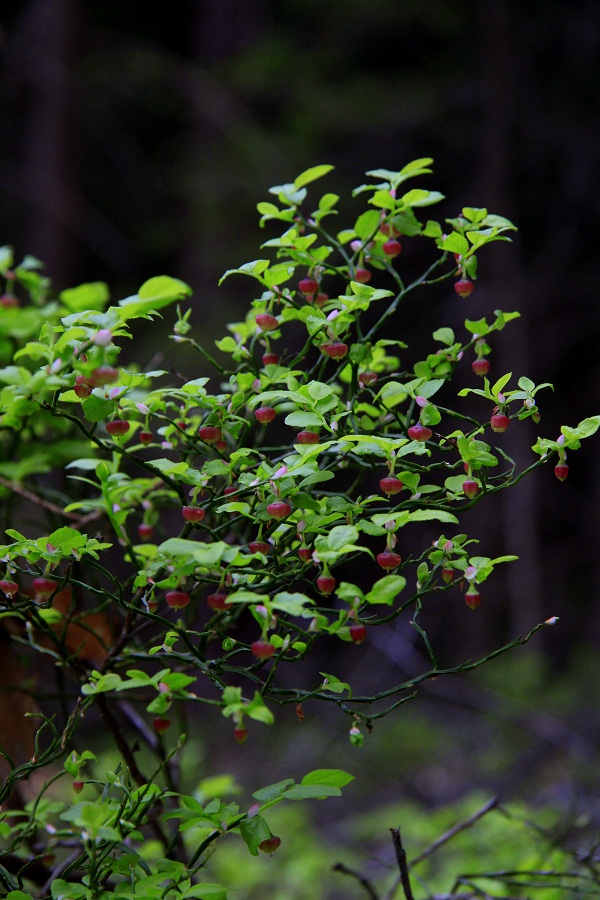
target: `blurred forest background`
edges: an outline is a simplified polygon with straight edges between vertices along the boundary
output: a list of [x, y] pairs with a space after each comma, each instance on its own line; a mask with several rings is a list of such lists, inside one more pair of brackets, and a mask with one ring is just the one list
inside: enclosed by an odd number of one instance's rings
[[[483, 206], [514, 221], [520, 229], [512, 245], [497, 244], [481, 256], [478, 285], [466, 311], [447, 288], [397, 318], [398, 337], [427, 348], [432, 329], [501, 309], [520, 309], [524, 317], [497, 337], [492, 358], [495, 374], [514, 371], [557, 386], [541, 400], [540, 434], [554, 438], [560, 426], [600, 412], [598, 252], [600, 233], [600, 7], [595, 0], [492, 0], [378, 0], [176, 0], [168, 5], [104, 0], [3, 0], [0, 15], [2, 141], [0, 145], [0, 241], [45, 260], [48, 273], [58, 288], [105, 279], [117, 299], [132, 293], [149, 276], [163, 272], [182, 278], [194, 287], [192, 321], [209, 345], [251, 300], [246, 283], [232, 278], [217, 289], [222, 271], [262, 255], [255, 207], [269, 188], [320, 162], [337, 166], [322, 188], [348, 197], [368, 168], [399, 168], [416, 157], [433, 156], [435, 173], [422, 185], [446, 194], [441, 216], [454, 216], [463, 205]], [[400, 774], [409, 797], [445, 802], [476, 786], [574, 800], [600, 793], [590, 780], [600, 738], [598, 703], [600, 477], [597, 437], [573, 459], [568, 481], [560, 485], [546, 466], [496, 504], [492, 516], [483, 503], [473, 512], [472, 531], [481, 535], [483, 554], [516, 553], [521, 559], [485, 586], [485, 602], [457, 634], [448, 636], [475, 654], [556, 614], [561, 622], [489, 675], [464, 677], [452, 687], [431, 685], [424, 707], [447, 733], [443, 754], [432, 749], [425, 775], [417, 745], [422, 713], [398, 713], [379, 750], [363, 748], [363, 761], [391, 781]], [[536, 430], [529, 420], [507, 433], [505, 447], [524, 465], [530, 458]], [[263, 746], [284, 759], [308, 753], [307, 741], [270, 735]], [[362, 666], [398, 665], [392, 645], [365, 649]], [[331, 762], [352, 751], [339, 749], [340, 735], [331, 735]], [[240, 768], [236, 747], [220, 758], [233, 769]], [[362, 764], [353, 757], [346, 762], [351, 772]], [[361, 211], [349, 202], [341, 210]]]

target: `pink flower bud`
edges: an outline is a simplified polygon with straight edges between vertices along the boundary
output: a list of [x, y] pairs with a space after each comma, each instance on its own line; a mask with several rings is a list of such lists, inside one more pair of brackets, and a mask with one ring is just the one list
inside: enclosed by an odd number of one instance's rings
[[94, 344], [98, 345], [96, 346], [107, 347], [112, 341], [112, 332], [108, 329], [100, 329], [92, 339]]

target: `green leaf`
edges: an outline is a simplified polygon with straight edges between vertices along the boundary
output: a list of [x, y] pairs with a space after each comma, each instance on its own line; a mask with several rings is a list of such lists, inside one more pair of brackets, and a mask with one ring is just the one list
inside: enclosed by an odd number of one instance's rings
[[219, 285], [228, 277], [233, 274], [237, 274], [248, 275], [256, 278], [260, 281], [261, 273], [269, 266], [270, 260], [259, 259], [244, 264], [238, 268], [227, 270], [219, 281]]
[[336, 787], [341, 788], [347, 784], [354, 780], [354, 776], [342, 770], [336, 769], [317, 769], [308, 773], [303, 777], [301, 785], [314, 785], [321, 784], [332, 785]]
[[158, 546], [158, 551], [167, 556], [193, 557], [199, 546], [198, 542], [180, 538], [170, 538]]
[[324, 398], [328, 398], [335, 394], [334, 390], [330, 385], [316, 381], [310, 381], [306, 387], [306, 389], [311, 398], [316, 401], [323, 400]]
[[336, 551], [340, 550], [347, 545], [351, 545], [355, 543], [359, 535], [357, 528], [354, 526], [345, 525], [347, 526], [336, 526], [332, 528], [327, 538], [327, 544], [330, 549]]
[[420, 510], [413, 511], [408, 514], [409, 521], [413, 522], [418, 521], [432, 521], [432, 520], [457, 524], [459, 520], [454, 514], [441, 510], [426, 510], [422, 509]]
[[324, 680], [320, 690], [326, 690], [335, 693], [343, 693], [346, 689], [348, 692], [348, 696], [351, 697], [351, 688], [349, 684], [340, 680], [340, 679], [333, 675], [325, 672], [318, 673], [323, 676]]
[[324, 799], [328, 797], [341, 796], [341, 790], [337, 787], [327, 784], [314, 784], [300, 785], [296, 784], [285, 791], [283, 795], [285, 799], [295, 800], [314, 799]]
[[84, 900], [89, 896], [88, 889], [84, 885], [65, 881], [61, 879], [53, 879], [51, 887], [51, 892], [53, 900]]
[[158, 302], [162, 304], [172, 302], [184, 296], [192, 294], [192, 288], [180, 280], [169, 276], [155, 276], [146, 281], [139, 289], [138, 293], [138, 297], [142, 300], [153, 302]]
[[108, 673], [102, 676], [97, 672], [93, 672], [94, 679], [92, 682], [82, 685], [81, 692], [85, 695], [92, 695], [98, 693], [109, 692], [118, 689], [121, 683], [121, 677], [115, 673]]
[[294, 784], [294, 780], [289, 778], [281, 781], [258, 790], [252, 794], [252, 797], [258, 800], [262, 803], [268, 803], [282, 796], [285, 790]]
[[464, 255], [469, 252], [470, 247], [466, 238], [457, 232], [454, 232], [441, 241], [441, 248], [445, 251], [462, 255]]
[[318, 206], [319, 210], [322, 211], [331, 210], [337, 203], [340, 198], [339, 195], [332, 193], [326, 193], [320, 200]]
[[491, 392], [495, 399], [497, 399], [498, 395], [503, 389], [509, 381], [512, 376], [512, 372], [506, 374], [497, 380], [494, 385], [490, 387]]
[[476, 249], [488, 243], [499, 241], [506, 241], [510, 242], [512, 239], [504, 235], [499, 234], [496, 229], [492, 229], [489, 231], [470, 231], [466, 232], [467, 237], [471, 243], [474, 249]]
[[413, 207], [423, 207], [435, 204], [444, 199], [444, 195], [437, 191], [429, 191], [421, 189], [413, 189], [405, 194], [401, 199], [406, 206]]
[[125, 321], [132, 318], [151, 317], [153, 313], [191, 294], [192, 290], [188, 285], [178, 279], [167, 276], [156, 276], [145, 282], [140, 288], [138, 294], [121, 300], [117, 307], [109, 308], [116, 311], [120, 320]]
[[295, 268], [287, 263], [278, 263], [268, 268], [264, 273], [264, 279], [266, 286], [270, 288], [287, 282], [294, 274]]
[[237, 341], [231, 336], [226, 336], [223, 338], [214, 342], [217, 348], [227, 353], [234, 353], [237, 349], [239, 345]]
[[420, 423], [426, 426], [436, 426], [441, 420], [441, 415], [437, 407], [430, 403], [429, 403], [421, 409], [420, 416]]
[[239, 590], [228, 595], [228, 602], [235, 603], [264, 603], [265, 599], [265, 595], [250, 591], [243, 590]]
[[568, 440], [577, 439], [583, 439], [596, 433], [596, 432], [600, 426], [600, 416], [593, 416], [582, 420], [575, 428], [571, 428], [568, 426], [561, 426], [561, 432]]
[[433, 334], [433, 339], [442, 343], [450, 347], [455, 341], [455, 336], [454, 332], [451, 328], [447, 327], [443, 327], [436, 330]]
[[384, 527], [376, 524], [368, 520], [364, 520], [359, 523], [360, 530], [370, 535], [375, 536], [385, 535], [386, 531]]
[[74, 549], [85, 545], [87, 536], [68, 526], [64, 526], [51, 533], [45, 541], [67, 553]]
[[227, 543], [219, 541], [213, 542], [197, 542], [194, 554], [194, 558], [199, 565], [207, 567], [211, 567], [219, 563], [227, 551], [231, 549]]
[[[226, 890], [221, 884], [213, 883], [206, 883], [199, 885], [195, 885], [181, 894], [182, 900], [187, 900], [187, 898], [195, 898], [195, 900], [227, 900], [227, 894]], [[164, 889], [161, 887], [161, 895], [157, 894], [157, 900], [160, 896], [164, 896]], [[166, 876], [161, 872], [163, 882]]]
[[278, 593], [274, 596], [271, 604], [273, 609], [282, 611], [294, 616], [300, 616], [306, 604], [311, 604], [315, 603], [312, 599], [301, 593], [296, 592], [292, 593], [283, 591]]
[[177, 692], [183, 690], [196, 681], [196, 677], [177, 672], [172, 672], [162, 676], [160, 681], [168, 686], [172, 692]]
[[76, 287], [63, 290], [59, 295], [59, 299], [68, 310], [72, 313], [87, 310], [103, 310], [109, 300], [109, 290], [107, 285], [102, 282], [95, 282], [80, 285]]
[[518, 379], [518, 386], [523, 390], [529, 392], [533, 391], [535, 389], [535, 385], [533, 381], [525, 376]]
[[270, 217], [279, 218], [280, 212], [279, 207], [269, 202], [262, 201], [257, 204], [257, 210], [261, 215]]
[[299, 491], [294, 494], [293, 498], [295, 506], [300, 509], [309, 509], [316, 513], [320, 513], [320, 508], [319, 501], [313, 496], [305, 492]]
[[241, 835], [252, 855], [258, 856], [258, 847], [261, 842], [271, 837], [271, 832], [265, 819], [261, 815], [257, 815], [250, 818], [243, 819], [239, 826]]
[[217, 513], [228, 512], [232, 513], [237, 512], [243, 515], [248, 515], [250, 511], [250, 505], [247, 503], [236, 501], [232, 502], [226, 503], [216, 508]]
[[277, 185], [269, 188], [269, 193], [276, 195], [282, 203], [283, 202], [288, 203], [295, 206], [301, 204], [306, 197], [307, 192], [304, 188], [296, 189], [295, 188], [293, 183], [286, 183], [288, 184]]
[[334, 169], [334, 165], [322, 164], [310, 168], [301, 173], [294, 181], [294, 188], [298, 190], [308, 184], [322, 177]]
[[0, 247], [0, 272], [4, 273], [7, 269], [11, 268], [14, 264], [14, 255], [13, 248], [8, 245], [4, 245]]
[[480, 208], [464, 207], [462, 211], [463, 216], [467, 219], [474, 224], [481, 222], [486, 218], [488, 211], [484, 208]]
[[382, 168], [378, 168], [380, 169], [370, 170], [365, 173], [366, 175], [383, 180], [387, 182], [392, 183], [399, 173], [395, 171], [389, 170]]
[[355, 225], [355, 230], [358, 237], [363, 240], [371, 237], [378, 229], [380, 220], [380, 216], [378, 210], [368, 210], [357, 218]]
[[274, 720], [273, 714], [265, 704], [262, 697], [258, 691], [256, 691], [253, 699], [250, 704], [246, 706], [245, 712], [251, 719], [262, 722], [264, 724], [273, 724]]
[[285, 419], [285, 424], [295, 428], [307, 428], [311, 426], [318, 427], [322, 426], [324, 423], [324, 418], [312, 412], [297, 411], [287, 415]]
[[102, 398], [92, 394], [90, 397], [85, 399], [82, 403], [83, 414], [88, 421], [96, 423], [104, 420], [111, 415], [115, 408], [115, 401]]
[[370, 199], [369, 203], [379, 208], [391, 210], [395, 208], [396, 203], [389, 190], [377, 190]]
[[445, 383], [444, 379], [429, 379], [425, 380], [417, 379], [416, 383], [412, 382], [407, 386], [412, 396], [418, 395], [429, 399], [442, 388]]
[[398, 174], [394, 176], [394, 183], [398, 184], [407, 179], [423, 174], [429, 174], [433, 171], [429, 167], [433, 162], [433, 158], [419, 158], [419, 159], [412, 161], [403, 167]]
[[371, 604], [375, 604], [380, 603], [390, 605], [394, 602], [399, 593], [406, 587], [406, 578], [396, 575], [388, 575], [378, 580], [371, 589], [365, 596], [365, 600]]

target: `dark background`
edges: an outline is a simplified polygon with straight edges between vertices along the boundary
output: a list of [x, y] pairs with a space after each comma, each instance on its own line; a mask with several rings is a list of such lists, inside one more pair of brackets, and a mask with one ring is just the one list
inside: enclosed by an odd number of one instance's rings
[[[223, 271], [261, 255], [255, 203], [267, 197], [268, 186], [291, 180], [304, 168], [327, 161], [337, 167], [323, 187], [347, 197], [371, 167], [399, 168], [416, 157], [435, 157], [435, 175], [422, 185], [443, 191], [447, 199], [436, 217], [455, 215], [462, 205], [484, 206], [515, 221], [520, 230], [512, 245], [498, 244], [481, 254], [478, 286], [466, 312], [447, 293], [408, 317], [404, 339], [416, 344], [442, 323], [459, 327], [464, 314], [474, 318], [497, 308], [521, 310], [523, 317], [494, 340], [494, 366], [557, 386], [542, 398], [539, 430], [529, 421], [507, 433], [503, 446], [526, 466], [536, 434], [555, 438], [560, 426], [600, 412], [598, 278], [600, 199], [600, 8], [597, 2], [419, 0], [201, 0], [163, 4], [38, 0], [16, 3], [4, 0], [0, 14], [2, 69], [0, 88], [0, 241], [42, 258], [58, 288], [96, 279], [109, 282], [117, 299], [135, 291], [147, 277], [164, 272], [187, 280], [194, 288], [194, 323], [208, 344], [250, 299], [246, 283], [231, 278], [221, 289], [215, 285]], [[558, 675], [589, 649], [596, 654], [599, 636], [598, 579], [600, 486], [597, 437], [571, 458], [569, 480], [561, 485], [546, 466], [489, 511], [482, 503], [472, 515], [468, 530], [480, 534], [482, 554], [518, 553], [520, 559], [486, 585], [486, 608], [462, 622], [458, 636], [474, 653], [556, 614], [562, 622], [535, 640]], [[580, 727], [592, 744], [600, 737], [600, 724], [586, 683]]]

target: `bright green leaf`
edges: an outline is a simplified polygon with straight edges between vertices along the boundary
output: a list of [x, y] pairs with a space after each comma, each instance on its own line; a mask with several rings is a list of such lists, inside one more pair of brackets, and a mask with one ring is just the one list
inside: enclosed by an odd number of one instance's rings
[[294, 181], [294, 188], [297, 190], [318, 179], [329, 173], [335, 167], [327, 164], [322, 164], [309, 168], [299, 175]]

